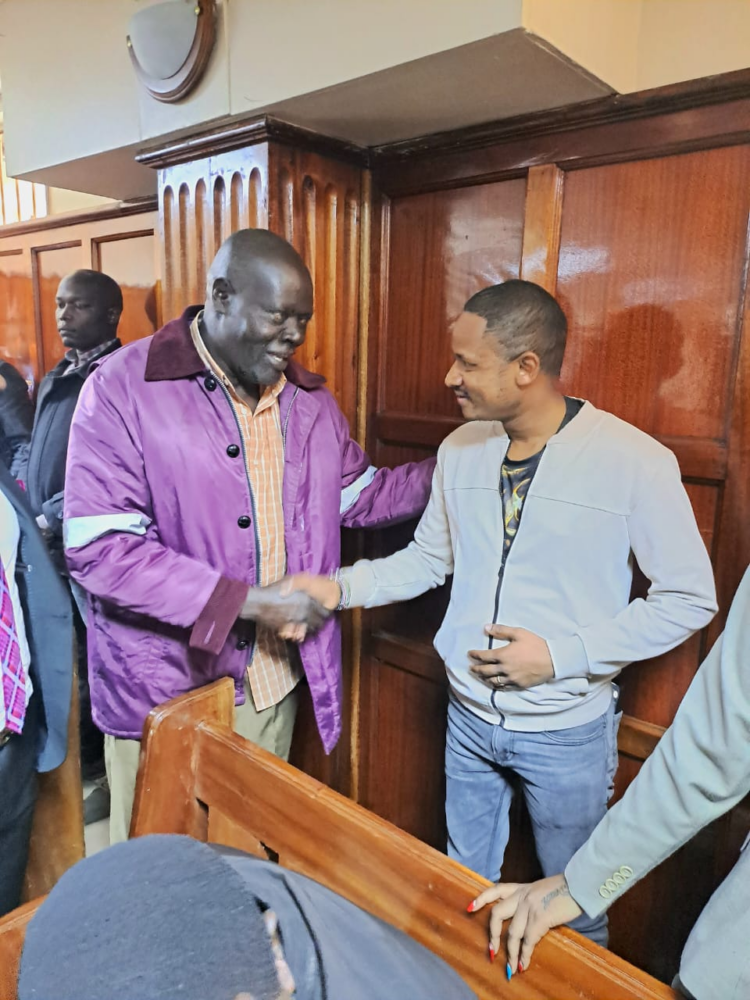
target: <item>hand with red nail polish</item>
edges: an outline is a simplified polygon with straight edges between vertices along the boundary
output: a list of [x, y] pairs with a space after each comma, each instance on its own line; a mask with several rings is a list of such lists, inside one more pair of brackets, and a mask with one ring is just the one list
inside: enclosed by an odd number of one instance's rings
[[583, 912], [570, 894], [564, 875], [559, 875], [530, 884], [499, 883], [487, 889], [474, 900], [472, 912], [477, 912], [487, 905], [493, 904], [489, 922], [490, 942], [490, 953], [494, 955], [499, 952], [503, 922], [510, 919], [507, 938], [507, 961], [511, 976], [517, 971], [528, 971], [532, 953], [539, 940], [553, 927], [571, 922]]

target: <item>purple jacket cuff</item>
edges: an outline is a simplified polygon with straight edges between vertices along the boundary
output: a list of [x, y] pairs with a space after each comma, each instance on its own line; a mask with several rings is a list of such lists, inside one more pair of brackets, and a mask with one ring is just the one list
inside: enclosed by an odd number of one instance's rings
[[248, 584], [221, 576], [208, 601], [195, 622], [190, 638], [189, 646], [217, 655], [221, 652], [235, 623], [247, 595]]

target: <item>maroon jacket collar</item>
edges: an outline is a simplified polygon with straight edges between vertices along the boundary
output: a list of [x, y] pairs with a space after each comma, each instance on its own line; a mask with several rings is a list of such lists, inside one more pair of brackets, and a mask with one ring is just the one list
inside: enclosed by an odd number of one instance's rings
[[[171, 321], [154, 334], [149, 348], [144, 378], [146, 382], [169, 381], [197, 375], [205, 371], [205, 367], [194, 345], [190, 331], [190, 325], [203, 306], [189, 306], [179, 318]], [[311, 390], [319, 387], [325, 383], [325, 377], [310, 372], [292, 359], [285, 372], [288, 382], [305, 390]]]

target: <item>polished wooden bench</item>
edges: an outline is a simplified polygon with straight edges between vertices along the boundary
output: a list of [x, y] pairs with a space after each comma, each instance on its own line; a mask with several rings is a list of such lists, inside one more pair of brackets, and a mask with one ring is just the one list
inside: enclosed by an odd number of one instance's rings
[[[502, 957], [492, 966], [487, 957], [487, 914], [467, 915], [466, 904], [488, 883], [431, 848], [231, 732], [234, 687], [228, 678], [156, 708], [147, 721], [138, 778], [131, 837], [153, 833], [181, 833], [243, 849], [313, 878], [413, 937], [453, 966], [482, 1000], [517, 997], [526, 1000], [664, 1000], [677, 997], [674, 991], [609, 952], [566, 929], [551, 933], [537, 948], [530, 970], [507, 984]], [[29, 910], [0, 921], [0, 963], [15, 962]]]

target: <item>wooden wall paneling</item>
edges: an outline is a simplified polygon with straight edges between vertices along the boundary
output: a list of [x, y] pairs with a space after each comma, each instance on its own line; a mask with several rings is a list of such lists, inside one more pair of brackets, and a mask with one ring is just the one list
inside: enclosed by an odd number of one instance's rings
[[373, 151], [372, 160], [379, 185], [391, 197], [468, 184], [485, 183], [523, 174], [540, 164], [554, 163], [566, 172], [590, 166], [744, 143], [748, 141], [750, 113], [750, 72], [744, 70], [745, 78], [732, 99], [693, 106], [689, 100], [646, 100], [640, 95], [631, 95], [641, 106], [632, 111], [626, 107], [629, 98], [618, 95], [593, 105], [552, 110], [465, 130], [459, 135], [447, 133], [411, 143], [396, 144]]
[[35, 305], [35, 319], [38, 355], [40, 362], [40, 378], [50, 370], [64, 357], [66, 350], [57, 331], [55, 316], [56, 308], [55, 304], [56, 294], [61, 278], [70, 272], [89, 265], [83, 254], [83, 244], [80, 239], [32, 248], [32, 271]]
[[563, 372], [563, 383], [651, 434], [724, 441], [736, 340], [750, 185], [750, 147], [742, 146], [575, 171], [566, 178], [558, 293], [572, 326]]
[[525, 280], [535, 282], [554, 295], [556, 288], [561, 231], [564, 173], [554, 164], [547, 164], [529, 169], [527, 180], [526, 203], [521, 271], [520, 277]]
[[32, 387], [39, 377], [39, 357], [35, 321], [35, 304], [32, 277], [31, 256], [21, 246], [0, 250], [0, 356], [14, 365]]
[[361, 169], [357, 165], [324, 157], [320, 154], [272, 143], [269, 152], [269, 173], [272, 178], [269, 205], [269, 228], [292, 243], [304, 259], [312, 275], [315, 295], [315, 309], [304, 346], [296, 355], [306, 368], [325, 375], [330, 389], [350, 422], [353, 433], [356, 429], [358, 358], [359, 282], [361, 192]]
[[188, 162], [165, 167], [159, 171], [159, 198], [162, 242], [163, 310], [165, 319], [175, 318], [189, 305], [204, 301], [206, 276], [211, 262], [221, 243], [234, 231], [241, 228], [268, 228], [268, 146], [260, 143], [240, 150], [212, 155]]
[[[56, 328], [54, 300], [59, 279], [71, 270], [103, 266], [123, 286], [126, 300], [132, 295], [143, 300], [145, 292], [139, 287], [155, 289], [158, 323], [159, 261], [154, 235], [144, 238], [147, 232], [153, 234], [158, 218], [149, 201], [142, 205], [105, 207], [86, 213], [73, 213], [0, 228], [0, 355], [15, 364], [33, 387], [64, 353]], [[146, 293], [146, 304], [151, 314], [150, 321], [143, 323], [141, 314], [137, 323], [129, 323], [127, 300], [124, 322], [125, 340], [151, 333], [153, 320], [152, 295]], [[134, 279], [136, 283], [131, 294], [128, 290]], [[46, 342], [46, 357], [42, 349]]]
[[123, 292], [123, 311], [118, 330], [119, 339], [125, 344], [152, 334], [161, 326], [156, 277], [156, 257], [158, 250], [153, 228], [92, 238], [92, 267], [96, 270], [115, 276]]
[[387, 329], [379, 344], [382, 369], [379, 411], [456, 418], [457, 409], [453, 395], [443, 384], [451, 363], [450, 328], [468, 298], [484, 286], [519, 276], [522, 249], [526, 186], [524, 178], [504, 182], [392, 199], [389, 214], [389, 283], [387, 293]]

